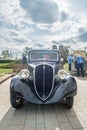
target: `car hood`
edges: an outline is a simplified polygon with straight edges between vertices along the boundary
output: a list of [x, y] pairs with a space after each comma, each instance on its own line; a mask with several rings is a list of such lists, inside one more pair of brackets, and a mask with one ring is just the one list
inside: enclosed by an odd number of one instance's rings
[[28, 63], [28, 65], [35, 66], [39, 65], [40, 64], [44, 64], [55, 65], [57, 63], [53, 62], [41, 62], [43, 61], [39, 62]]

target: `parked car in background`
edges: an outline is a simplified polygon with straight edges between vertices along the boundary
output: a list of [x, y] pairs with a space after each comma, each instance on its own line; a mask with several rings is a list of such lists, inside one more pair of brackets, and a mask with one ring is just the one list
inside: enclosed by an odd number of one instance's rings
[[14, 108], [18, 108], [23, 105], [24, 100], [25, 101], [28, 101], [32, 103], [39, 104], [49, 104], [58, 102], [62, 100], [64, 100], [66, 105], [68, 108], [72, 108], [74, 100], [74, 97], [77, 93], [77, 85], [76, 81], [74, 77], [68, 74], [62, 69], [61, 70], [61, 65], [63, 61], [59, 53], [59, 51], [55, 50], [30, 50], [28, 56], [28, 68], [26, 69], [21, 70], [17, 75], [12, 78], [10, 86], [10, 98], [11, 104]]

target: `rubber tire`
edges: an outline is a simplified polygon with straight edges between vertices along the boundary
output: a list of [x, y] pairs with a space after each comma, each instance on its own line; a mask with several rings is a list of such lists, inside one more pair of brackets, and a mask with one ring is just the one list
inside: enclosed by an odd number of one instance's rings
[[11, 93], [13, 94], [10, 94], [10, 100], [12, 107], [17, 109], [21, 107], [23, 104], [23, 100], [20, 101], [20, 103], [19, 105], [16, 101], [16, 97], [20, 94], [15, 93]]
[[66, 100], [66, 105], [68, 109], [69, 107], [69, 109], [73, 107], [74, 99], [73, 95], [72, 97], [67, 97]]

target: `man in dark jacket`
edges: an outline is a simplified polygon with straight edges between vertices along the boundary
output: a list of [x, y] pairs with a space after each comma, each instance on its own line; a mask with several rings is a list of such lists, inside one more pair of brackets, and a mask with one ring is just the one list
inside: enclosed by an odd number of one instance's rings
[[81, 75], [80, 74], [80, 69], [81, 71], [82, 77], [84, 77], [84, 59], [79, 53], [76, 58], [76, 62], [75, 60], [76, 64], [77, 72], [77, 76]]
[[22, 57], [22, 63], [26, 63], [27, 61], [26, 55], [23, 54]]

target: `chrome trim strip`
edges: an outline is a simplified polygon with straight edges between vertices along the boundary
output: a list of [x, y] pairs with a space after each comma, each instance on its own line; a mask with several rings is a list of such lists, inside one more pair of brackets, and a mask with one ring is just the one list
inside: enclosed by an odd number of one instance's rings
[[[42, 63], [44, 64], [40, 64], [35, 67], [33, 72], [34, 78], [34, 85], [35, 91], [38, 96], [42, 101], [46, 101], [50, 96], [52, 92], [54, 84], [55, 72], [54, 66], [51, 65], [46, 63]], [[53, 76], [52, 87], [50, 91], [50, 92], [46, 98], [43, 96], [45, 96], [44, 94], [41, 98], [37, 91], [35, 81], [35, 68], [40, 65], [47, 65], [52, 67], [53, 69]], [[45, 77], [45, 76], [44, 75], [44, 77]], [[43, 98], [42, 99], [42, 97], [43, 97]]]
[[43, 67], [43, 96], [44, 98], [44, 94], [45, 88], [44, 90], [45, 86], [45, 64]]

